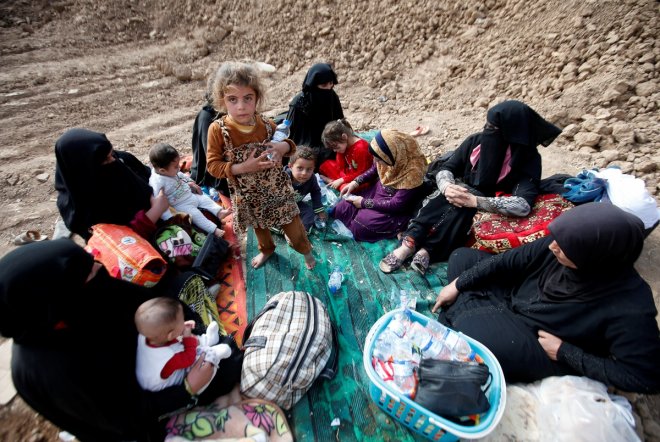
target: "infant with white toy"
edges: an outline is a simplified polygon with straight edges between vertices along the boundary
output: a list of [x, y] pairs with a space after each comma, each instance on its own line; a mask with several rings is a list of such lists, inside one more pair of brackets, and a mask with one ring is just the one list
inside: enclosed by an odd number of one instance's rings
[[[183, 307], [178, 299], [159, 297], [147, 301], [140, 305], [135, 314], [135, 323], [139, 333], [138, 338], [136, 365], [136, 374], [138, 382], [143, 389], [150, 391], [159, 391], [170, 386], [183, 384], [190, 368], [203, 353], [205, 362], [213, 363], [215, 376], [220, 361], [231, 356], [231, 348], [226, 344], [219, 344], [219, 324], [214, 321], [209, 324], [204, 335], [198, 336], [191, 334], [196, 322], [184, 320]], [[200, 394], [207, 388], [207, 384], [196, 393]]]

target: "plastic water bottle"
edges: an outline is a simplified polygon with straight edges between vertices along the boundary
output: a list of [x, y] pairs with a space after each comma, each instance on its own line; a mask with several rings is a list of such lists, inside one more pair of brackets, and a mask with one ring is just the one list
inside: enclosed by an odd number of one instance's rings
[[[273, 134], [271, 140], [273, 142], [279, 142], [283, 141], [289, 137], [290, 131], [290, 124], [291, 124], [289, 120], [285, 119], [283, 122], [276, 126], [275, 132]], [[273, 159], [272, 153], [269, 153], [267, 156], [269, 160]]]
[[289, 120], [285, 119], [284, 121], [277, 126], [275, 131], [272, 137], [272, 142], [280, 142], [288, 138], [290, 133], [290, 124], [291, 124]]
[[318, 216], [316, 216], [314, 222], [315, 227], [319, 230], [325, 230], [326, 226], [326, 221], [322, 219]]
[[220, 195], [218, 191], [213, 187], [210, 187], [208, 192], [210, 197], [213, 201], [218, 202], [220, 199]]
[[450, 360], [452, 356], [450, 350], [444, 344], [442, 340], [438, 339], [435, 335], [431, 333], [429, 329], [417, 322], [413, 322], [406, 336], [420, 349], [424, 358], [431, 359], [446, 360]]
[[448, 328], [436, 321], [428, 321], [426, 328], [438, 339], [442, 341], [445, 346], [451, 350], [452, 360], [461, 361], [471, 361], [475, 360], [475, 354], [470, 345], [460, 334], [455, 331]]
[[406, 334], [410, 327], [411, 323], [409, 312], [401, 310], [394, 314], [387, 326], [386, 329], [390, 331], [400, 338], [403, 338]]
[[343, 281], [343, 274], [341, 269], [339, 266], [335, 266], [330, 275], [328, 282], [328, 287], [331, 293], [334, 294], [339, 290]]
[[400, 300], [400, 309], [404, 310], [408, 309], [409, 303], [409, 299], [408, 292], [405, 290], [401, 289], [399, 298]]
[[393, 365], [392, 363], [394, 383], [399, 391], [408, 397], [413, 397], [416, 387], [416, 382], [413, 369], [413, 360], [412, 347], [410, 341], [406, 340], [398, 340], [394, 342], [393, 351]]
[[385, 329], [378, 337], [373, 351], [373, 355], [383, 361], [387, 361], [393, 357], [394, 349], [394, 343], [401, 338], [396, 335], [389, 329]]

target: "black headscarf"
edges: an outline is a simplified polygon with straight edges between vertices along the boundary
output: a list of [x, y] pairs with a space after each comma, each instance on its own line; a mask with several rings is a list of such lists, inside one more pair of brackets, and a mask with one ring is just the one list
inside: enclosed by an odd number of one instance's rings
[[34, 343], [46, 341], [59, 330], [64, 330], [72, 308], [76, 306], [76, 300], [81, 298], [81, 289], [92, 268], [93, 257], [70, 240], [60, 240], [34, 243], [12, 250], [0, 260], [0, 335], [13, 338], [17, 343]]
[[474, 186], [486, 194], [492, 193], [497, 182], [506, 153], [507, 146], [511, 146], [511, 168], [522, 168], [531, 156], [537, 154], [536, 147], [540, 144], [547, 146], [560, 134], [561, 130], [541, 117], [529, 106], [519, 101], [513, 100], [508, 100], [494, 106], [487, 111], [487, 123], [481, 135], [481, 149]]
[[290, 104], [290, 108], [287, 118], [291, 122], [290, 137], [297, 145], [304, 145], [312, 148], [317, 155], [321, 154], [322, 158], [317, 159], [317, 166], [322, 160], [334, 156], [332, 152], [323, 148], [321, 137], [324, 128], [327, 123], [344, 117], [343, 110], [339, 98], [334, 89], [324, 90], [317, 87], [318, 85], [330, 82], [338, 84], [337, 77], [330, 64], [324, 63], [316, 63], [308, 71], [303, 82], [302, 91], [294, 97]]
[[[93, 257], [69, 238], [29, 244], [13, 250], [0, 259], [0, 334], [14, 339], [12, 354], [12, 379], [19, 394], [30, 406], [57, 426], [74, 434], [80, 440], [108, 441], [123, 440], [163, 440], [164, 432], [158, 421], [158, 416], [186, 406], [191, 399], [183, 387], [172, 387], [157, 393], [142, 392], [135, 377], [135, 358], [137, 342], [137, 332], [134, 322], [134, 314], [139, 304], [154, 296], [174, 294], [180, 289], [173, 284], [159, 288], [165, 278], [155, 287], [147, 288], [111, 277], [103, 268], [87, 283], [93, 264]], [[221, 374], [208, 390], [233, 387], [233, 378], [227, 380], [226, 373], [241, 372], [220, 366]]]
[[152, 191], [148, 183], [149, 169], [128, 152], [114, 151], [116, 161], [103, 165], [102, 163], [113, 147], [104, 134], [84, 129], [71, 129], [64, 133], [57, 141], [55, 146], [56, 162], [55, 187], [58, 192], [57, 205], [64, 222], [70, 230], [86, 239], [90, 236], [89, 229], [92, 225], [102, 222], [126, 225], [132, 220], [139, 210], [149, 210]]
[[0, 334], [14, 339], [17, 343], [41, 346], [67, 344], [69, 338], [102, 341], [104, 337], [118, 341], [122, 333], [132, 345], [136, 335], [133, 325], [133, 314], [140, 303], [154, 296], [154, 292], [140, 286], [113, 278], [102, 268], [90, 282], [86, 282], [94, 261], [92, 256], [69, 238], [29, 244], [11, 251], [0, 260]]
[[609, 203], [588, 203], [576, 207], [566, 212], [550, 223], [549, 229], [553, 237], [566, 256], [576, 265], [577, 269], [572, 269], [555, 262], [545, 270], [539, 281], [540, 289], [545, 299], [552, 301], [577, 302], [594, 300], [616, 294], [622, 295], [642, 280], [632, 265], [642, 252], [644, 237], [644, 226], [639, 218]]

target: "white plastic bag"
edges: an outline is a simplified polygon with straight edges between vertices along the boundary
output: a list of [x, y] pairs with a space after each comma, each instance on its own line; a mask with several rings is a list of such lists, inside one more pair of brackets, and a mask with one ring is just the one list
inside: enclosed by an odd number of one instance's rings
[[656, 201], [650, 194], [646, 188], [644, 181], [629, 174], [624, 174], [618, 167], [609, 167], [595, 172], [596, 176], [607, 180], [606, 189], [607, 198], [615, 205], [626, 211], [639, 217], [643, 222], [646, 229], [651, 228], [660, 218], [660, 212]]
[[334, 207], [340, 200], [339, 196], [331, 189], [327, 187], [327, 186], [320, 177], [319, 174], [316, 174], [316, 178], [321, 192], [322, 203], [326, 209]]
[[546, 378], [539, 386], [538, 396], [542, 399], [537, 419], [543, 442], [568, 441], [601, 442], [640, 441], [634, 429], [635, 421], [632, 412], [632, 408], [626, 399], [620, 396], [610, 396], [605, 385], [585, 377], [566, 376]]
[[332, 228], [338, 235], [353, 239], [353, 234], [340, 220], [336, 219], [332, 222], [331, 226]]
[[561, 377], [550, 377], [532, 384], [517, 384], [507, 386], [507, 407], [498, 427], [482, 441], [492, 441], [511, 440], [543, 442], [605, 442], [636, 441], [640, 440], [635, 431], [635, 422], [631, 406], [625, 397], [608, 394], [604, 384], [586, 377], [570, 376]]

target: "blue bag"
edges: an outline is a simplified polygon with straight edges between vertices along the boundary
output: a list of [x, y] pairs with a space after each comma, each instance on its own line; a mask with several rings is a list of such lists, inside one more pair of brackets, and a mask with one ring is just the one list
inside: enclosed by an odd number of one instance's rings
[[575, 177], [567, 179], [564, 183], [564, 188], [568, 189], [561, 196], [574, 203], [579, 204], [590, 202], [599, 202], [606, 190], [607, 181], [605, 179], [596, 177], [593, 171], [584, 170]]

